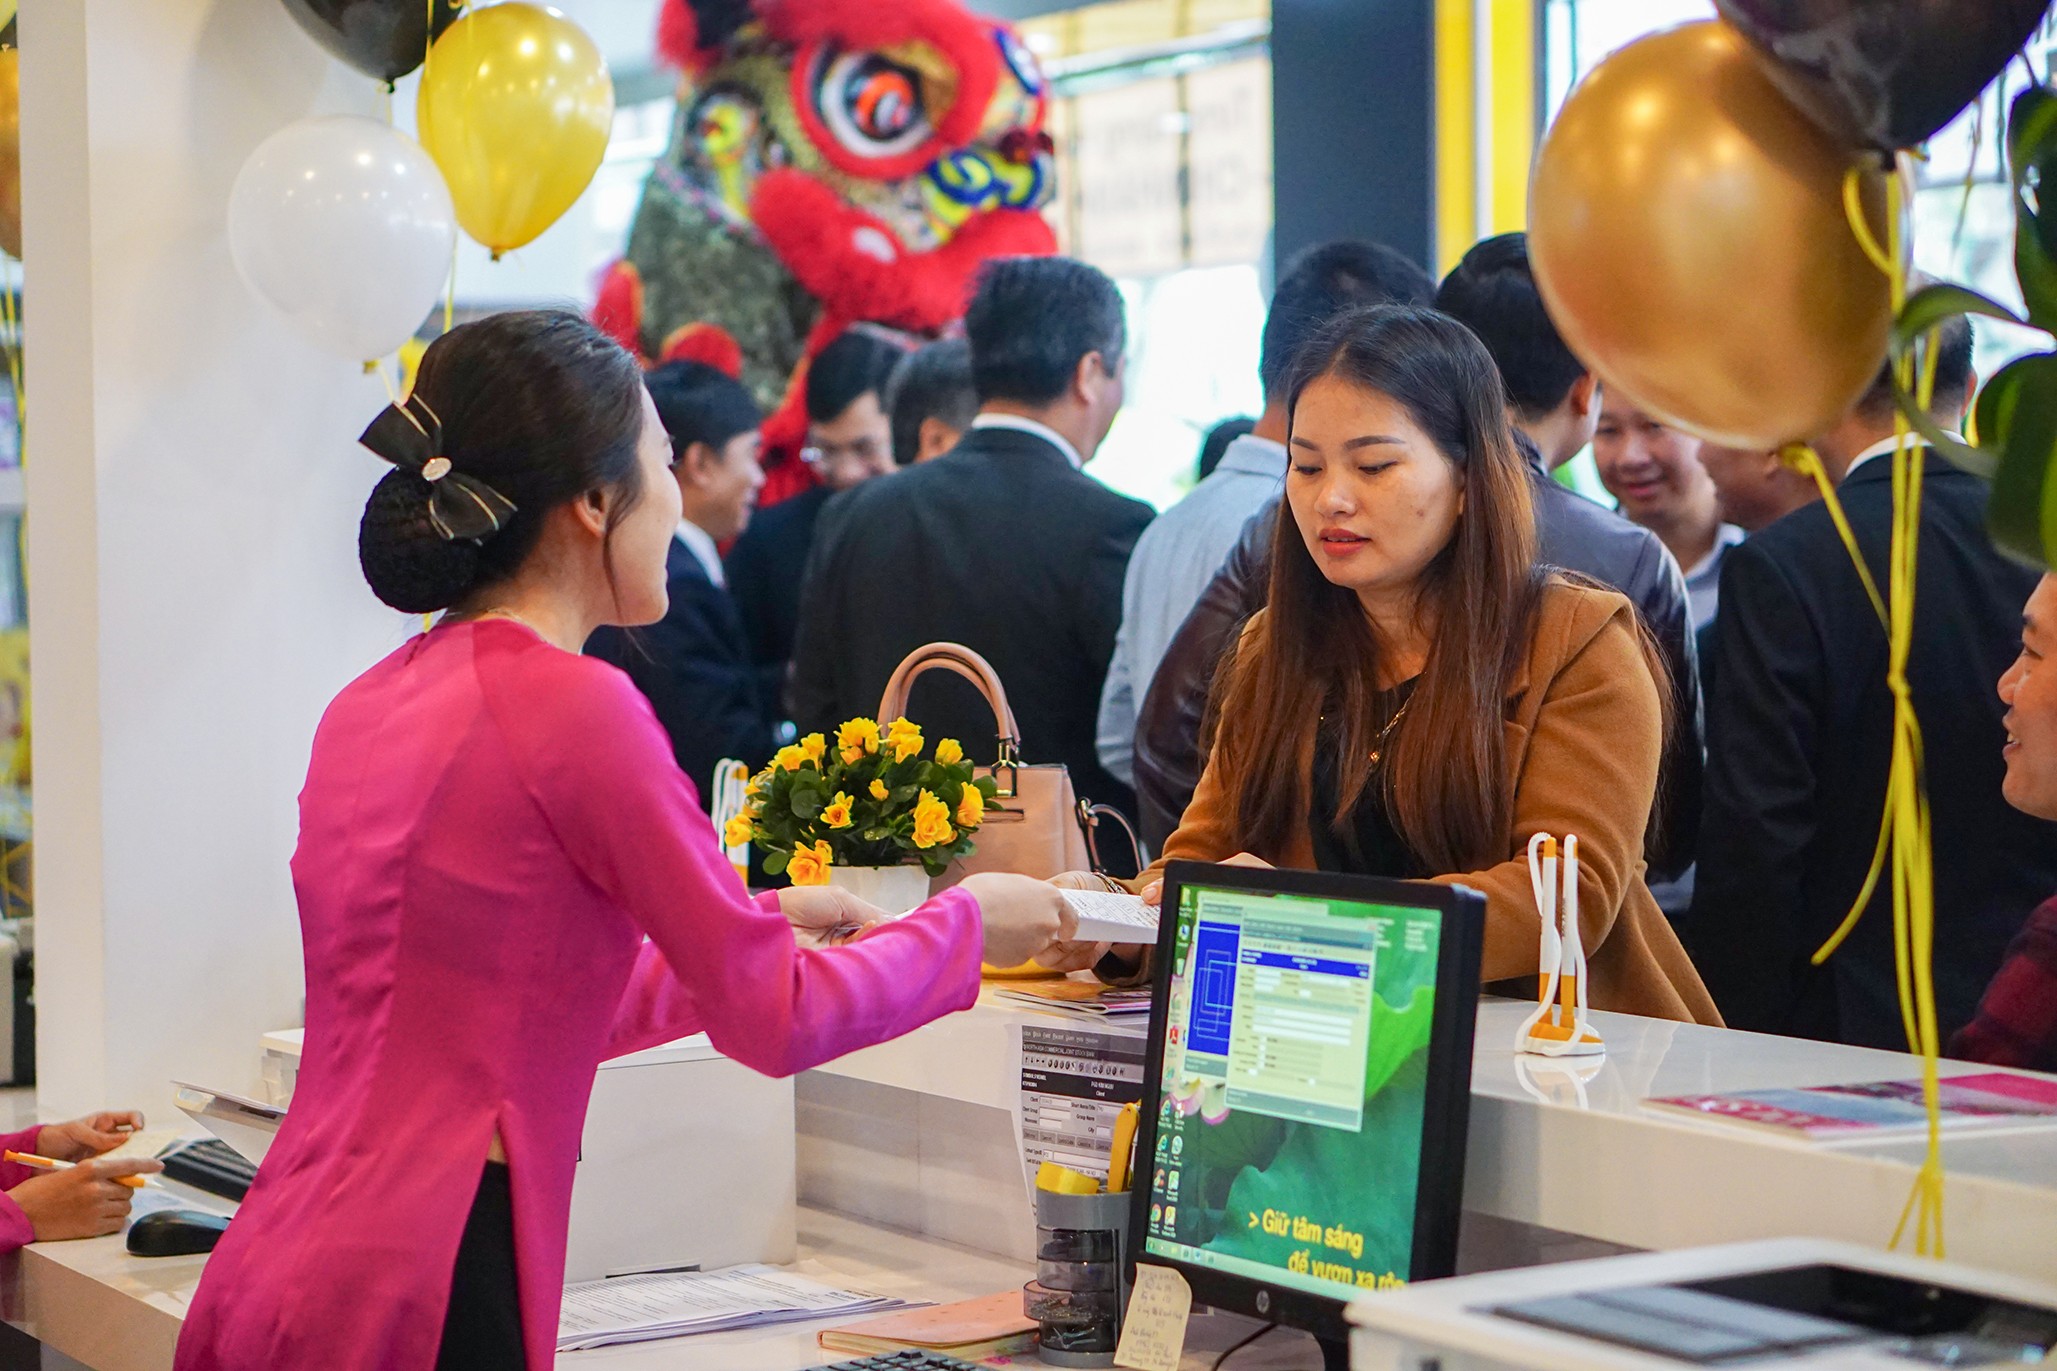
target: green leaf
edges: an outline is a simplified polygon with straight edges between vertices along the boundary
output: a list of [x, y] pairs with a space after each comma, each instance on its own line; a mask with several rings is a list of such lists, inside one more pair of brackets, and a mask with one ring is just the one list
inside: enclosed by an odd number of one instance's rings
[[2015, 269], [2023, 295], [2028, 322], [2047, 332], [2057, 332], [2057, 259], [2043, 243], [2037, 217], [2017, 198], [2016, 220]]
[[818, 817], [826, 805], [826, 796], [816, 788], [796, 788], [791, 799], [790, 809], [794, 816], [803, 821], [811, 821]]
[[2010, 119], [2008, 144], [2013, 192], [2021, 206], [2028, 209], [2028, 190], [2034, 190], [2035, 202], [2032, 210], [2042, 254], [2057, 260], [2057, 204], [2044, 202], [2046, 192], [2057, 197], [2057, 102], [2047, 86], [2023, 93], [2036, 99], [2018, 98], [2014, 107], [2019, 119]]
[[[2057, 461], [2057, 354], [2044, 353], [2018, 359], [1993, 379], [2000, 392], [1990, 405], [2001, 430], [1986, 440], [2001, 453], [1988, 506], [1988, 526], [1996, 546], [2008, 555], [2033, 566], [2049, 566], [2053, 553], [2050, 467]], [[1982, 397], [1980, 417], [1984, 424], [1988, 405]]]
[[2019, 169], [2038, 160], [2038, 149], [2057, 132], [2057, 93], [2045, 86], [2033, 86], [2019, 93], [2010, 107], [2006, 133], [2009, 163], [2016, 171], [2019, 186]]
[[891, 790], [888, 803], [895, 805], [902, 805], [917, 798], [921, 786], [910, 784], [896, 787]]
[[2010, 109], [2007, 138], [2016, 223], [2015, 266], [2029, 322], [2048, 331], [2057, 331], [2057, 204], [2043, 204], [2045, 191], [2057, 198], [2057, 94], [2042, 86], [2022, 92]]
[[974, 783], [985, 799], [990, 802], [998, 793], [997, 782], [990, 777], [981, 777]]
[[891, 828], [884, 826], [877, 826], [863, 831], [862, 840], [866, 842], [876, 842], [881, 841], [891, 836]]
[[1940, 283], [1921, 288], [1907, 298], [1892, 328], [1892, 348], [1897, 353], [1906, 351], [1921, 337], [1951, 318], [1967, 315], [1980, 315], [2018, 324], [2026, 322], [2005, 306], [1979, 293], [1959, 285]]
[[[1975, 446], [1965, 441], [1964, 437], [1943, 427], [1915, 403], [1915, 398], [1901, 388], [1896, 377], [1893, 386], [1893, 399], [1909, 424], [1921, 438], [1959, 469], [1988, 481], [1992, 480], [1998, 463], [1998, 446], [1985, 447]], [[1981, 435], [1987, 431], [1981, 426]]]
[[1975, 405], [1976, 430], [1982, 442], [1997, 452], [2004, 444], [2006, 433], [2012, 422], [2013, 407], [2019, 393], [2019, 388], [2028, 371], [2009, 364], [1996, 373], [1981, 389]]
[[789, 865], [791, 855], [788, 851], [774, 850], [766, 855], [763, 862], [763, 868], [767, 875], [776, 876], [783, 874]]

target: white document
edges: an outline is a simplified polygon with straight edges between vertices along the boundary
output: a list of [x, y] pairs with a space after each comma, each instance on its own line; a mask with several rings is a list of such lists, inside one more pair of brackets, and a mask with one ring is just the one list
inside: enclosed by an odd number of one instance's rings
[[1158, 935], [1158, 909], [1148, 905], [1138, 896], [1105, 891], [1065, 890], [1060, 893], [1076, 915], [1078, 923], [1077, 941], [1102, 942], [1131, 945], [1156, 943]]
[[1141, 1024], [1055, 1025], [1011, 1024], [1018, 1054], [1020, 1087], [1013, 1116], [1028, 1189], [1033, 1196], [1035, 1174], [1041, 1163], [1048, 1160], [1103, 1180], [1107, 1177], [1114, 1122], [1124, 1104], [1141, 1101], [1147, 1041]]
[[570, 1351], [684, 1335], [826, 1318], [837, 1318], [907, 1307], [907, 1301], [829, 1286], [767, 1266], [753, 1264], [705, 1272], [659, 1273], [567, 1285], [560, 1314], [558, 1350]]

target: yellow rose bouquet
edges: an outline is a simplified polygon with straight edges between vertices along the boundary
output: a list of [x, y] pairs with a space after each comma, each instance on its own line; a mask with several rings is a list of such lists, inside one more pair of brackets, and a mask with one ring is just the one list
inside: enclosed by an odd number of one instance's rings
[[770, 875], [786, 874], [795, 885], [824, 885], [833, 866], [872, 867], [918, 864], [931, 876], [940, 875], [952, 860], [969, 854], [997, 785], [990, 777], [977, 777], [956, 740], [942, 739], [929, 754], [920, 728], [902, 717], [882, 730], [876, 721], [859, 717], [840, 726], [833, 742], [818, 732], [780, 750], [770, 765], [749, 782], [745, 810], [732, 821], [723, 837], [731, 846], [748, 840], [767, 854], [763, 866]]

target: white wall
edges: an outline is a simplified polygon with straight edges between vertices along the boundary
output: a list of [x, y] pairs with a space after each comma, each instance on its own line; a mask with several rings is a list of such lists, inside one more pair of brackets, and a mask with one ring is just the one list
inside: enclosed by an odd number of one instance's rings
[[299, 1021], [299, 942], [288, 865], [311, 733], [329, 697], [407, 633], [408, 622], [377, 605], [356, 573], [353, 535], [363, 499], [382, 467], [353, 438], [386, 396], [379, 381], [307, 347], [241, 285], [229, 258], [223, 216], [232, 179], [251, 148], [278, 127], [311, 113], [380, 111], [375, 85], [326, 59], [273, 0], [30, 0], [21, 14], [27, 339], [29, 560], [35, 726], [39, 1082], [46, 1118], [112, 1104], [168, 1113], [171, 1077], [252, 1089], [261, 1031]]

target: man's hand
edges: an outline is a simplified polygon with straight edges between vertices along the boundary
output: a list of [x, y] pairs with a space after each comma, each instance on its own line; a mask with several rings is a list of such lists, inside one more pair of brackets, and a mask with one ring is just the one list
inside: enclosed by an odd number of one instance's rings
[[118, 1232], [129, 1215], [132, 1190], [116, 1181], [115, 1177], [151, 1174], [162, 1171], [162, 1164], [152, 1159], [133, 1158], [113, 1161], [87, 1161], [71, 1168], [32, 1177], [6, 1192], [27, 1215], [37, 1241], [98, 1237]]
[[779, 891], [780, 907], [792, 928], [797, 944], [805, 949], [837, 945], [891, 918], [885, 911], [856, 897], [843, 888], [832, 886], [796, 886]]
[[58, 1160], [78, 1161], [97, 1156], [127, 1142], [131, 1134], [142, 1129], [145, 1117], [137, 1111], [103, 1111], [73, 1121], [43, 1126], [39, 1132], [35, 1149], [39, 1155]]

